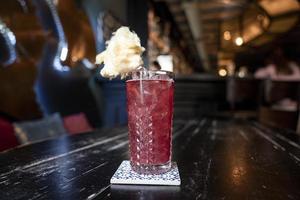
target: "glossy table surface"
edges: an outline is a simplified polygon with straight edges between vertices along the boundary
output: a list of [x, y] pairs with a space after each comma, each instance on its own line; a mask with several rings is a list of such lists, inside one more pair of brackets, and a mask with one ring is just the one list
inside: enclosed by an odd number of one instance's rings
[[6, 152], [0, 153], [0, 200], [27, 199], [127, 199], [252, 199], [300, 199], [300, 138], [294, 133], [283, 130], [270, 129], [254, 122], [225, 118], [202, 118], [195, 120], [178, 120], [174, 121], [173, 138], [173, 160], [178, 163], [182, 183], [181, 187], [171, 186], [130, 186], [110, 185], [109, 181], [123, 159], [128, 159], [128, 140], [126, 127], [99, 130], [89, 133], [55, 139], [29, 145]]

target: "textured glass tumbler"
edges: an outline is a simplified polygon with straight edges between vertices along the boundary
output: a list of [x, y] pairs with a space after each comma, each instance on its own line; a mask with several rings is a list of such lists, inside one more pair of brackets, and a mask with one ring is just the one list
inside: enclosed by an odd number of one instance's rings
[[137, 71], [132, 74], [132, 79], [126, 81], [127, 102], [129, 135], [130, 141], [130, 158], [131, 168], [138, 173], [143, 174], [160, 174], [168, 171], [171, 167], [172, 126], [173, 118], [173, 104], [174, 88], [173, 73], [162, 71]]

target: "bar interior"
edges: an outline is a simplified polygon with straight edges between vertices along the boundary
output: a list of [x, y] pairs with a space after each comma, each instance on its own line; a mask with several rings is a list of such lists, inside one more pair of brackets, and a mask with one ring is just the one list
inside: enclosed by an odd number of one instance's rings
[[33, 199], [284, 199], [300, 199], [300, 0], [1, 0], [0, 5], [0, 199], [6, 200]]

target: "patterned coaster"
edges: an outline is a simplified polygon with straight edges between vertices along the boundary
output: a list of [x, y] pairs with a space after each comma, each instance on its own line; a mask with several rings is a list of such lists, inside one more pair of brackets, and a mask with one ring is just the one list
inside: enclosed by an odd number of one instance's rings
[[113, 176], [110, 181], [111, 184], [127, 184], [148, 185], [175, 185], [177, 186], [181, 184], [181, 182], [177, 165], [175, 162], [172, 162], [171, 170], [165, 173], [157, 175], [145, 175], [139, 174], [131, 170], [130, 163], [130, 162], [126, 160], [121, 163], [121, 164]]

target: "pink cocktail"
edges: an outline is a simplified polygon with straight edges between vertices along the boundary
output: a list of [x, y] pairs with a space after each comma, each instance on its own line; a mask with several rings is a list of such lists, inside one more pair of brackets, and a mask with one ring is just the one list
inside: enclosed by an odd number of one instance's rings
[[[128, 121], [130, 144], [130, 156], [131, 166], [134, 171], [145, 174], [157, 174], [165, 172], [169, 170], [171, 166], [171, 148], [173, 108], [174, 83], [171, 73], [162, 71], [149, 71], [144, 72], [143, 77], [126, 81], [127, 99]], [[150, 76], [144, 76], [147, 72]]]

